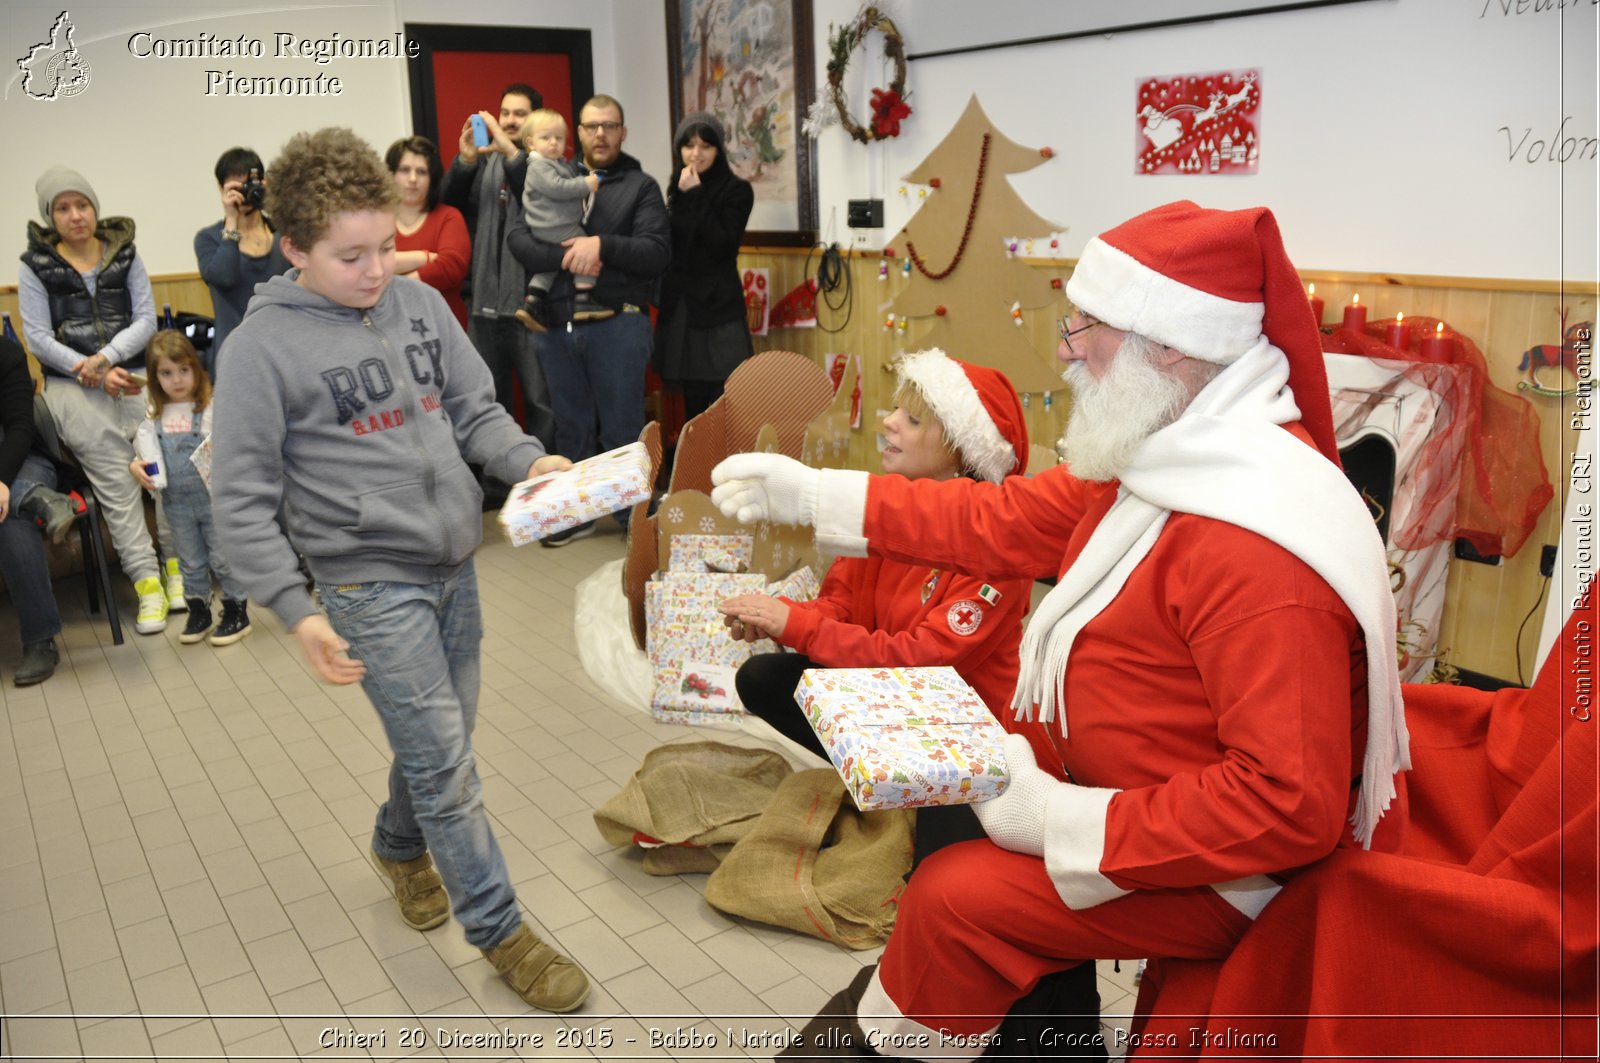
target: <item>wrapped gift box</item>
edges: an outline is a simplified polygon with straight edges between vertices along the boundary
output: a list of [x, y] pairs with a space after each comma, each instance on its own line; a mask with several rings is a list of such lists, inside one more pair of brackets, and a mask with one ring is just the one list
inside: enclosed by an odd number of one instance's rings
[[810, 669], [804, 672], [796, 696], [858, 807], [863, 810], [979, 802], [1000, 795], [1008, 782], [1003, 750], [1005, 731], [970, 686], [950, 667], [915, 668]]
[[498, 518], [513, 546], [521, 546], [647, 500], [651, 494], [649, 455], [643, 443], [634, 443], [576, 463], [568, 470], [551, 473], [517, 484], [511, 490]]
[[670, 537], [669, 557], [666, 570], [676, 572], [705, 572], [738, 573], [748, 572], [752, 561], [754, 542], [753, 536], [742, 534], [675, 534]]
[[655, 684], [651, 710], [657, 721], [690, 724], [708, 722], [744, 712], [734, 688], [733, 676], [740, 664], [756, 653], [776, 652], [778, 647], [768, 639], [750, 643], [732, 638], [718, 608], [722, 601], [741, 594], [766, 592], [767, 582], [761, 574], [745, 574], [666, 572], [646, 585], [647, 653], [651, 662]]

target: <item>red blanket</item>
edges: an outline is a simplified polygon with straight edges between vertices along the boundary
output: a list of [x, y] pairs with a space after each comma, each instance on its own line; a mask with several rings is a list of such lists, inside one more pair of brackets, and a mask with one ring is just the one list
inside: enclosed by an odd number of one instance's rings
[[1574, 613], [1532, 688], [1490, 693], [1430, 685], [1404, 687], [1414, 766], [1407, 778], [1411, 826], [1400, 854], [1342, 850], [1288, 884], [1224, 962], [1152, 961], [1142, 984], [1134, 1029], [1138, 1055], [1172, 1057], [1359, 1058], [1596, 1057], [1598, 846], [1597, 755], [1600, 747], [1594, 680], [1600, 622], [1591, 603]]

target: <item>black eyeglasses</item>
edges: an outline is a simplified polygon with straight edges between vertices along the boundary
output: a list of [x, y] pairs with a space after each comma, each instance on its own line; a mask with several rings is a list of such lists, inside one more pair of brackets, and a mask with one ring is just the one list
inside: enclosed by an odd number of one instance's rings
[[[1060, 338], [1067, 346], [1069, 352], [1076, 353], [1070, 338], [1087, 331], [1104, 323], [1088, 315], [1074, 311], [1058, 319], [1057, 325]], [[1087, 323], [1082, 325], [1075, 329], [1070, 327], [1070, 321], [1073, 316], [1081, 316]]]
[[579, 128], [591, 134], [603, 131], [609, 134], [617, 132], [622, 126], [622, 122], [612, 121], [596, 121], [579, 124]]

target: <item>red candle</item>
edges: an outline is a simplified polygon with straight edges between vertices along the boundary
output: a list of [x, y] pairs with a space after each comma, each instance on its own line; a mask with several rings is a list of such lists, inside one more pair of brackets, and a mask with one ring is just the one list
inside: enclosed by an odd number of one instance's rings
[[1454, 337], [1445, 335], [1445, 324], [1439, 321], [1433, 334], [1424, 338], [1420, 345], [1420, 353], [1423, 358], [1429, 361], [1444, 363], [1454, 362], [1456, 358], [1457, 342]]
[[1403, 322], [1403, 313], [1397, 313], [1394, 321], [1387, 326], [1385, 342], [1390, 346], [1404, 353], [1408, 348], [1409, 343], [1410, 327]]
[[1320, 329], [1323, 321], [1325, 306], [1324, 300], [1316, 296], [1314, 282], [1308, 286], [1308, 299], [1315, 321]]
[[1359, 304], [1359, 293], [1352, 295], [1352, 302], [1345, 307], [1342, 322], [1342, 328], [1359, 333], [1364, 332], [1366, 323], [1367, 308]]

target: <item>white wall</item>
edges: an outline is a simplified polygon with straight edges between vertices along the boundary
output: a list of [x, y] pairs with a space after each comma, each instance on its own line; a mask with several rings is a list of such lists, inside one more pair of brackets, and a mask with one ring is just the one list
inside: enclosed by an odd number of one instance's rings
[[[1012, 180], [1039, 214], [1071, 227], [1060, 253], [1076, 258], [1088, 237], [1142, 210], [1181, 197], [1218, 207], [1271, 206], [1279, 217], [1291, 255], [1301, 267], [1517, 278], [1596, 278], [1596, 157], [1597, 17], [1592, 0], [1522, 0], [1486, 0], [1390, 0], [912, 62], [907, 83], [915, 111], [896, 140], [862, 147], [834, 128], [818, 141], [823, 226], [837, 212], [836, 238], [848, 245], [853, 235], [843, 227], [844, 200], [879, 194], [886, 200], [885, 229], [864, 234], [860, 246], [876, 247], [898, 230], [918, 200], [897, 195], [900, 180], [937, 144], [974, 91], [999, 129], [1017, 142], [1054, 147], [1056, 159]], [[1140, 76], [1251, 68], [1262, 68], [1261, 165], [1256, 176], [1133, 176], [1135, 84]], [[974, 36], [1028, 37], [1031, 28], [1012, 16], [1028, 0], [990, 0], [967, 7], [984, 21]], [[947, 3], [902, 2], [888, 6], [914, 54], [923, 21], [948, 18]], [[1582, 161], [1525, 161], [1535, 141], [1547, 141], [1568, 115], [1563, 135], [1589, 139]], [[817, 78], [823, 84], [827, 26], [853, 17], [856, 0], [816, 0]], [[862, 110], [870, 87], [888, 84], [888, 75], [855, 54], [849, 98]], [[1073, 7], [1100, 6], [1104, 25], [1128, 20], [1116, 0], [1082, 0]], [[1502, 125], [1515, 143], [1532, 130], [1515, 160]], [[937, 24], [926, 36], [941, 41]]]
[[[896, 195], [900, 180], [939, 141], [974, 90], [1001, 131], [1019, 142], [1053, 146], [1058, 158], [1013, 180], [1031, 206], [1069, 229], [1059, 253], [1076, 257], [1088, 237], [1145, 208], [1182, 196], [1225, 208], [1267, 203], [1278, 213], [1293, 257], [1302, 267], [1496, 277], [1596, 278], [1596, 159], [1526, 162], [1530, 147], [1562, 128], [1564, 137], [1596, 138], [1597, 22], [1595, 0], [1381, 0], [1371, 3], [918, 61], [908, 75], [915, 112], [898, 140], [863, 147], [835, 128], [818, 140], [820, 219], [828, 238], [875, 248], [901, 226], [917, 200]], [[134, 60], [126, 38], [140, 29], [173, 36], [209, 33], [316, 36], [383, 37], [410, 21], [586, 28], [593, 34], [596, 89], [617, 95], [628, 106], [629, 148], [659, 180], [669, 172], [665, 13], [660, 0], [387, 0], [336, 6], [281, 0], [268, 9], [245, 0], [213, 0], [204, 10], [137, 0], [73, 3], [78, 46], [92, 65], [91, 87], [75, 98], [46, 103], [23, 98], [13, 62], [48, 32], [61, 4], [13, 0], [0, 15], [5, 161], [0, 164], [0, 197], [20, 253], [25, 219], [36, 216], [33, 180], [52, 162], [75, 166], [95, 184], [105, 211], [135, 217], [146, 263], [155, 274], [193, 270], [192, 232], [219, 216], [211, 167], [222, 149], [243, 141], [268, 157], [296, 130], [348, 124], [380, 146], [410, 127], [404, 64], [387, 60], [337, 60], [322, 68], [302, 60]], [[1262, 163], [1254, 177], [1134, 177], [1133, 92], [1138, 76], [1251, 67], [1263, 68]], [[295, 100], [206, 97], [204, 69], [230, 67], [255, 75], [332, 72], [345, 83], [342, 96]], [[945, 4], [898, 0], [889, 5], [914, 53], [924, 28], [950, 18]], [[823, 84], [827, 28], [856, 14], [857, 0], [814, 0], [817, 84]], [[886, 199], [886, 228], [854, 234], [844, 227], [844, 200], [868, 195]], [[1007, 24], [1026, 37], [1025, 0], [988, 0], [965, 7], [987, 26]], [[863, 108], [868, 88], [888, 83], [879, 63], [858, 54], [852, 62], [851, 99]], [[1075, 5], [1103, 7], [1105, 22], [1126, 21], [1117, 0], [1075, 0]], [[0, 284], [15, 283], [15, 258], [0, 255]], [[1530, 129], [1517, 159], [1507, 155]]]

